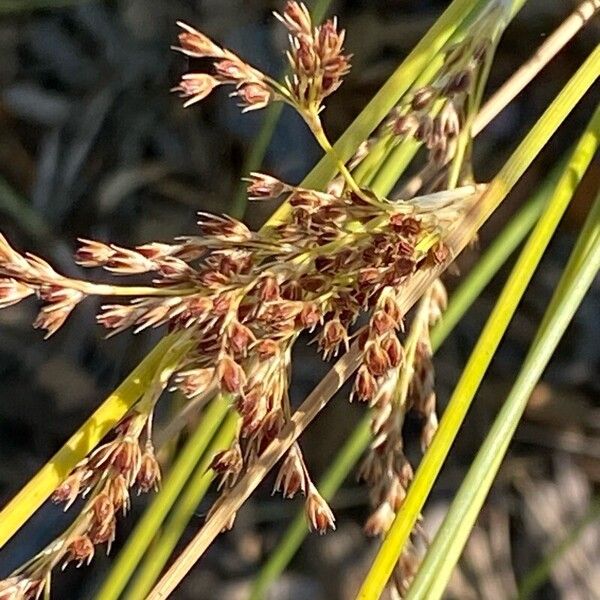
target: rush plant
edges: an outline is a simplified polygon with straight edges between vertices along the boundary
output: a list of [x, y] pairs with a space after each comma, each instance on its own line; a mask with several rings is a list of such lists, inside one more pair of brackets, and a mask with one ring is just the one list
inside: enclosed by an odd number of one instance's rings
[[[37, 555], [0, 583], [0, 600], [27, 600], [50, 594], [52, 570], [62, 565], [90, 563], [100, 546], [108, 549], [118, 533], [118, 515], [128, 512], [131, 491], [149, 492], [160, 488], [161, 468], [155, 454], [154, 411], [165, 390], [178, 390], [189, 400], [167, 429], [177, 434], [193, 415], [199, 422], [166, 476], [163, 486], [98, 594], [100, 600], [120, 597], [141, 562], [127, 598], [166, 598], [222, 530], [233, 527], [240, 506], [271, 468], [277, 468], [275, 490], [287, 498], [302, 495], [308, 528], [321, 534], [335, 528], [335, 516], [327, 502], [348, 469], [365, 450], [358, 472], [368, 488], [372, 511], [364, 527], [367, 534], [386, 538], [359, 595], [376, 599], [388, 583], [400, 596], [410, 595], [413, 579], [425, 590], [432, 582], [419, 572], [425, 542], [419, 524], [420, 512], [491, 357], [487, 349], [497, 345], [554, 229], [562, 212], [551, 202], [523, 253], [518, 290], [501, 298], [438, 429], [433, 354], [449, 330], [443, 321], [448, 299], [441, 277], [476, 234], [600, 74], [600, 48], [596, 48], [490, 183], [478, 183], [472, 169], [475, 136], [482, 129], [480, 109], [497, 42], [524, 0], [456, 0], [335, 145], [329, 142], [321, 118], [327, 100], [342, 84], [352, 65], [344, 46], [345, 33], [334, 18], [317, 25], [305, 5], [290, 0], [276, 17], [289, 34], [288, 75], [280, 81], [262, 72], [188, 24], [181, 23], [177, 51], [211, 66], [185, 73], [174, 89], [190, 108], [219, 87], [228, 87], [244, 113], [286, 103], [298, 113], [324, 151], [324, 158], [298, 186], [257, 171], [246, 174], [248, 200], [283, 199], [283, 205], [260, 231], [253, 231], [233, 216], [201, 213], [196, 232], [127, 249], [106, 241], [82, 240], [74, 258], [82, 267], [102, 269], [135, 282], [120, 285], [75, 279], [62, 275], [43, 259], [18, 250], [0, 233], [0, 309], [34, 297], [43, 304], [33, 326], [55, 335], [77, 305], [94, 295], [108, 298], [96, 320], [111, 334], [165, 326], [165, 339], [97, 413], [0, 514], [0, 545], [7, 541], [46, 498], [78, 510], [71, 525]], [[352, 398], [364, 403], [368, 414], [325, 492], [315, 481], [305, 461], [298, 436], [348, 378], [353, 377]], [[325, 360], [342, 355], [337, 364], [295, 413], [289, 399], [293, 347], [304, 332], [311, 332]], [[214, 477], [221, 494], [208, 514], [206, 524], [151, 591], [184, 526]], [[575, 151], [567, 170], [556, 191], [563, 211], [596, 149], [599, 130], [596, 116]], [[404, 453], [403, 426], [408, 412], [420, 416], [423, 460], [418, 473]], [[543, 210], [539, 198], [506, 235], [508, 247], [514, 248]], [[436, 542], [425, 566], [443, 561], [444, 541]], [[594, 14], [599, 2], [586, 1], [581, 6], [581, 25]], [[450, 299], [449, 321], [454, 324], [470, 302], [463, 299], [458, 310]], [[416, 176], [404, 178], [404, 170], [413, 158], [422, 161]], [[159, 536], [158, 550], [142, 560], [153, 536]], [[262, 577], [254, 594], [259, 598], [270, 578]], [[506, 257], [491, 260], [487, 279]], [[570, 305], [571, 314], [583, 295], [579, 289]], [[482, 289], [474, 271], [468, 288]]]

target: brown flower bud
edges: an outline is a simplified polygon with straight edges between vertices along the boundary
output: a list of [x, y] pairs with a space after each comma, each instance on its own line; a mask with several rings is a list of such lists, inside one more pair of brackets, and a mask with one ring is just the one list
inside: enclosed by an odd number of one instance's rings
[[391, 317], [398, 326], [401, 321], [403, 316], [401, 312], [399, 304], [393, 296], [387, 293], [383, 301], [382, 307], [383, 311]]
[[101, 492], [95, 499], [91, 507], [93, 517], [95, 522], [99, 527], [103, 527], [114, 518], [115, 510], [112, 500], [106, 492]]
[[427, 141], [432, 133], [433, 129], [433, 118], [429, 115], [425, 115], [420, 118], [419, 124], [414, 134], [415, 139], [419, 141]]
[[284, 498], [293, 498], [296, 493], [300, 492], [305, 496], [307, 487], [307, 477], [299, 448], [295, 443], [289, 450], [285, 459], [281, 466], [274, 486], [273, 493], [281, 491]]
[[249, 328], [236, 321], [230, 326], [229, 333], [229, 343], [232, 351], [237, 354], [246, 355], [249, 345], [257, 339]]
[[338, 344], [347, 339], [347, 332], [339, 319], [332, 319], [326, 323], [323, 332], [324, 343], [328, 346], [333, 346]]
[[400, 258], [394, 262], [394, 272], [397, 277], [401, 278], [411, 274], [414, 270], [415, 266], [415, 260], [408, 258]]
[[312, 24], [310, 14], [304, 3], [288, 0], [285, 5], [284, 14], [274, 13], [275, 17], [292, 33], [296, 35], [302, 34], [307, 35], [312, 35]]
[[360, 400], [369, 402], [374, 398], [377, 386], [375, 378], [373, 376], [365, 365], [361, 365], [357, 372], [354, 388], [359, 399]]
[[181, 51], [190, 56], [201, 58], [205, 57], [218, 56], [222, 53], [221, 49], [205, 35], [185, 23], [177, 21], [177, 23], [184, 31], [179, 34], [179, 41], [181, 45]]
[[401, 115], [397, 117], [394, 121], [392, 125], [392, 131], [394, 135], [400, 136], [409, 135], [413, 135], [419, 125], [419, 121], [416, 115], [410, 113], [406, 115]]
[[128, 489], [128, 483], [123, 475], [118, 475], [110, 480], [107, 487], [107, 493], [113, 505], [115, 512], [121, 510], [124, 515], [130, 507], [130, 499]]
[[414, 476], [413, 468], [408, 460], [402, 451], [395, 453], [393, 467], [395, 473], [399, 483], [403, 489], [407, 489]]
[[81, 566], [85, 561], [88, 566], [93, 558], [95, 550], [94, 545], [87, 535], [81, 535], [72, 540], [67, 547], [65, 561], [65, 565], [72, 561], [77, 561], [77, 567]]
[[266, 276], [261, 278], [257, 286], [258, 291], [258, 295], [260, 299], [266, 302], [276, 300], [280, 298], [280, 290], [279, 285], [274, 277], [270, 276]]
[[247, 78], [247, 70], [239, 60], [223, 59], [215, 63], [215, 71], [220, 81], [226, 83], [235, 84]]
[[371, 326], [379, 336], [390, 331], [397, 327], [397, 322], [387, 313], [383, 310], [376, 310], [373, 315], [370, 322]]
[[160, 466], [156, 458], [152, 444], [150, 442], [146, 442], [146, 446], [141, 459], [141, 465], [136, 480], [137, 485], [140, 492], [146, 493], [153, 489], [158, 492], [161, 476]]
[[403, 362], [404, 358], [404, 352], [401, 343], [394, 334], [386, 339], [382, 343], [382, 347], [389, 357], [390, 363], [392, 367], [397, 367]]
[[364, 350], [366, 344], [369, 339], [370, 333], [370, 332], [369, 328], [363, 328], [359, 333], [357, 337], [357, 343], [360, 350]]
[[302, 285], [297, 280], [287, 281], [287, 282], [281, 286], [281, 295], [283, 299], [294, 301], [300, 300], [303, 296], [303, 289], [304, 279]]
[[292, 188], [274, 177], [262, 173], [252, 172], [247, 180], [248, 184], [247, 190], [248, 196], [251, 200], [264, 199], [273, 199], [277, 198], [286, 192], [291, 191]]
[[278, 353], [279, 347], [278, 343], [274, 340], [270, 339], [262, 339], [255, 347], [256, 351], [261, 359], [265, 360], [274, 356]]
[[213, 301], [213, 310], [216, 316], [222, 316], [226, 314], [229, 310], [231, 303], [231, 299], [228, 295], [224, 293], [217, 296]]
[[319, 322], [321, 318], [321, 314], [319, 308], [317, 304], [313, 302], [306, 302], [298, 318], [299, 321], [302, 327], [310, 329], [315, 327]]
[[211, 75], [204, 73], [185, 73], [182, 77], [178, 85], [172, 90], [179, 92], [181, 98], [190, 98], [182, 105], [186, 108], [206, 98], [215, 88], [222, 83]]
[[323, 351], [326, 358], [334, 354], [338, 351], [340, 345], [343, 344], [347, 350], [349, 346], [349, 339], [347, 331], [338, 318], [334, 318], [327, 322], [318, 338], [319, 348]]
[[243, 460], [239, 444], [235, 443], [232, 447], [227, 450], [222, 451], [216, 454], [215, 455], [211, 463], [211, 468], [220, 474], [222, 474], [228, 471], [240, 472], [243, 466]]
[[365, 524], [364, 529], [367, 536], [379, 536], [387, 533], [393, 522], [395, 517], [395, 513], [388, 502], [383, 502], [378, 507], [371, 515]]
[[141, 452], [138, 440], [131, 437], [125, 437], [123, 440], [116, 444], [113, 453], [111, 462], [112, 466], [124, 476], [130, 485], [135, 481], [141, 464]]
[[329, 529], [335, 530], [335, 518], [330, 508], [327, 503], [318, 492], [315, 487], [311, 485], [309, 491], [305, 504], [305, 511], [309, 525], [312, 531], [316, 531], [320, 534], [324, 534]]
[[243, 469], [244, 463], [239, 444], [236, 441], [232, 447], [215, 455], [211, 464], [211, 468], [221, 477], [219, 488], [225, 485], [230, 486], [234, 485]]
[[246, 377], [242, 367], [233, 360], [230, 356], [227, 355], [220, 359], [217, 368], [217, 377], [220, 382], [221, 387], [228, 392], [233, 393], [239, 393], [246, 381]]
[[406, 238], [411, 238], [420, 233], [422, 228], [421, 225], [417, 219], [400, 214], [396, 214], [391, 217], [390, 222], [394, 231]]
[[256, 435], [256, 445], [259, 456], [260, 455], [279, 433], [285, 422], [285, 417], [282, 411], [278, 409], [269, 412], [262, 421], [259, 429]]
[[86, 468], [76, 468], [53, 493], [52, 498], [53, 502], [58, 503], [66, 502], [65, 509], [66, 510], [70, 507], [77, 497], [80, 491], [82, 481], [86, 472]]
[[358, 281], [359, 285], [363, 285], [370, 286], [376, 283], [380, 280], [381, 276], [381, 270], [375, 267], [367, 267], [359, 270]]
[[181, 391], [187, 398], [192, 398], [205, 392], [214, 380], [215, 368], [197, 368], [177, 373], [174, 379], [175, 387]]
[[438, 242], [431, 248], [430, 253], [433, 259], [436, 264], [441, 264], [447, 260], [450, 254], [450, 252], [448, 248], [442, 241]]
[[365, 356], [365, 363], [372, 375], [376, 376], [380, 376], [386, 373], [391, 366], [390, 360], [387, 354], [380, 345], [373, 343], [368, 349]]
[[75, 261], [82, 266], [87, 267], [95, 267], [105, 265], [112, 257], [115, 253], [115, 250], [110, 246], [98, 241], [79, 238], [80, 245], [75, 254]]
[[93, 544], [95, 545], [107, 543], [107, 553], [109, 552], [116, 535], [116, 519], [114, 516], [112, 519], [101, 526], [94, 524], [91, 528], [88, 534]]
[[232, 94], [239, 97], [244, 108], [242, 112], [261, 109], [268, 105], [273, 99], [273, 94], [269, 88], [265, 84], [253, 83], [248, 83], [237, 90]]

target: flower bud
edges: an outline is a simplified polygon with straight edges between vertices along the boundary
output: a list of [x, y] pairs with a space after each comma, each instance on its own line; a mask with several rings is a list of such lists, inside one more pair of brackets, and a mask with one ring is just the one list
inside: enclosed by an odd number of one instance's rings
[[324, 534], [328, 529], [335, 530], [335, 518], [330, 508], [327, 503], [318, 492], [315, 487], [311, 485], [308, 496], [305, 503], [305, 511], [309, 525], [312, 531], [316, 531], [320, 534]]

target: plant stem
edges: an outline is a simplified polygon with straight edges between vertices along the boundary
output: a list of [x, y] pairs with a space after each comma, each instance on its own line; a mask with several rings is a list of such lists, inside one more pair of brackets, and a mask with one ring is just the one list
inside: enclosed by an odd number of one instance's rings
[[361, 198], [369, 203], [373, 203], [372, 199], [363, 192], [358, 185], [350, 172], [344, 163], [337, 154], [328, 139], [323, 128], [321, 120], [317, 114], [311, 113], [304, 118], [307, 123], [316, 140], [325, 152], [335, 163], [337, 168], [351, 190]]

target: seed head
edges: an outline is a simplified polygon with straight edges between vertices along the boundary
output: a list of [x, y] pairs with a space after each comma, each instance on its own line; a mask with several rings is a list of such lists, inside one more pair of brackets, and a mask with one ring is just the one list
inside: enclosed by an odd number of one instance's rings
[[307, 498], [305, 502], [305, 511], [309, 525], [312, 531], [316, 531], [320, 534], [324, 534], [330, 529], [335, 531], [335, 518], [330, 508], [327, 503], [322, 497], [314, 486], [310, 485]]
[[217, 87], [221, 84], [216, 78], [208, 74], [202, 73], [188, 73], [183, 75], [178, 85], [172, 90], [179, 92], [181, 97], [187, 99], [183, 106], [186, 108], [204, 99]]
[[75, 537], [68, 545], [64, 563], [65, 567], [69, 562], [76, 561], [77, 563], [77, 567], [81, 566], [84, 562], [88, 565], [90, 564], [94, 556], [95, 550], [94, 545], [87, 535], [82, 535]]
[[161, 474], [160, 466], [156, 458], [152, 444], [149, 440], [146, 444], [144, 452], [142, 455], [140, 468], [137, 475], [136, 480], [139, 492], [146, 493], [153, 489], [157, 492], [160, 484]]

